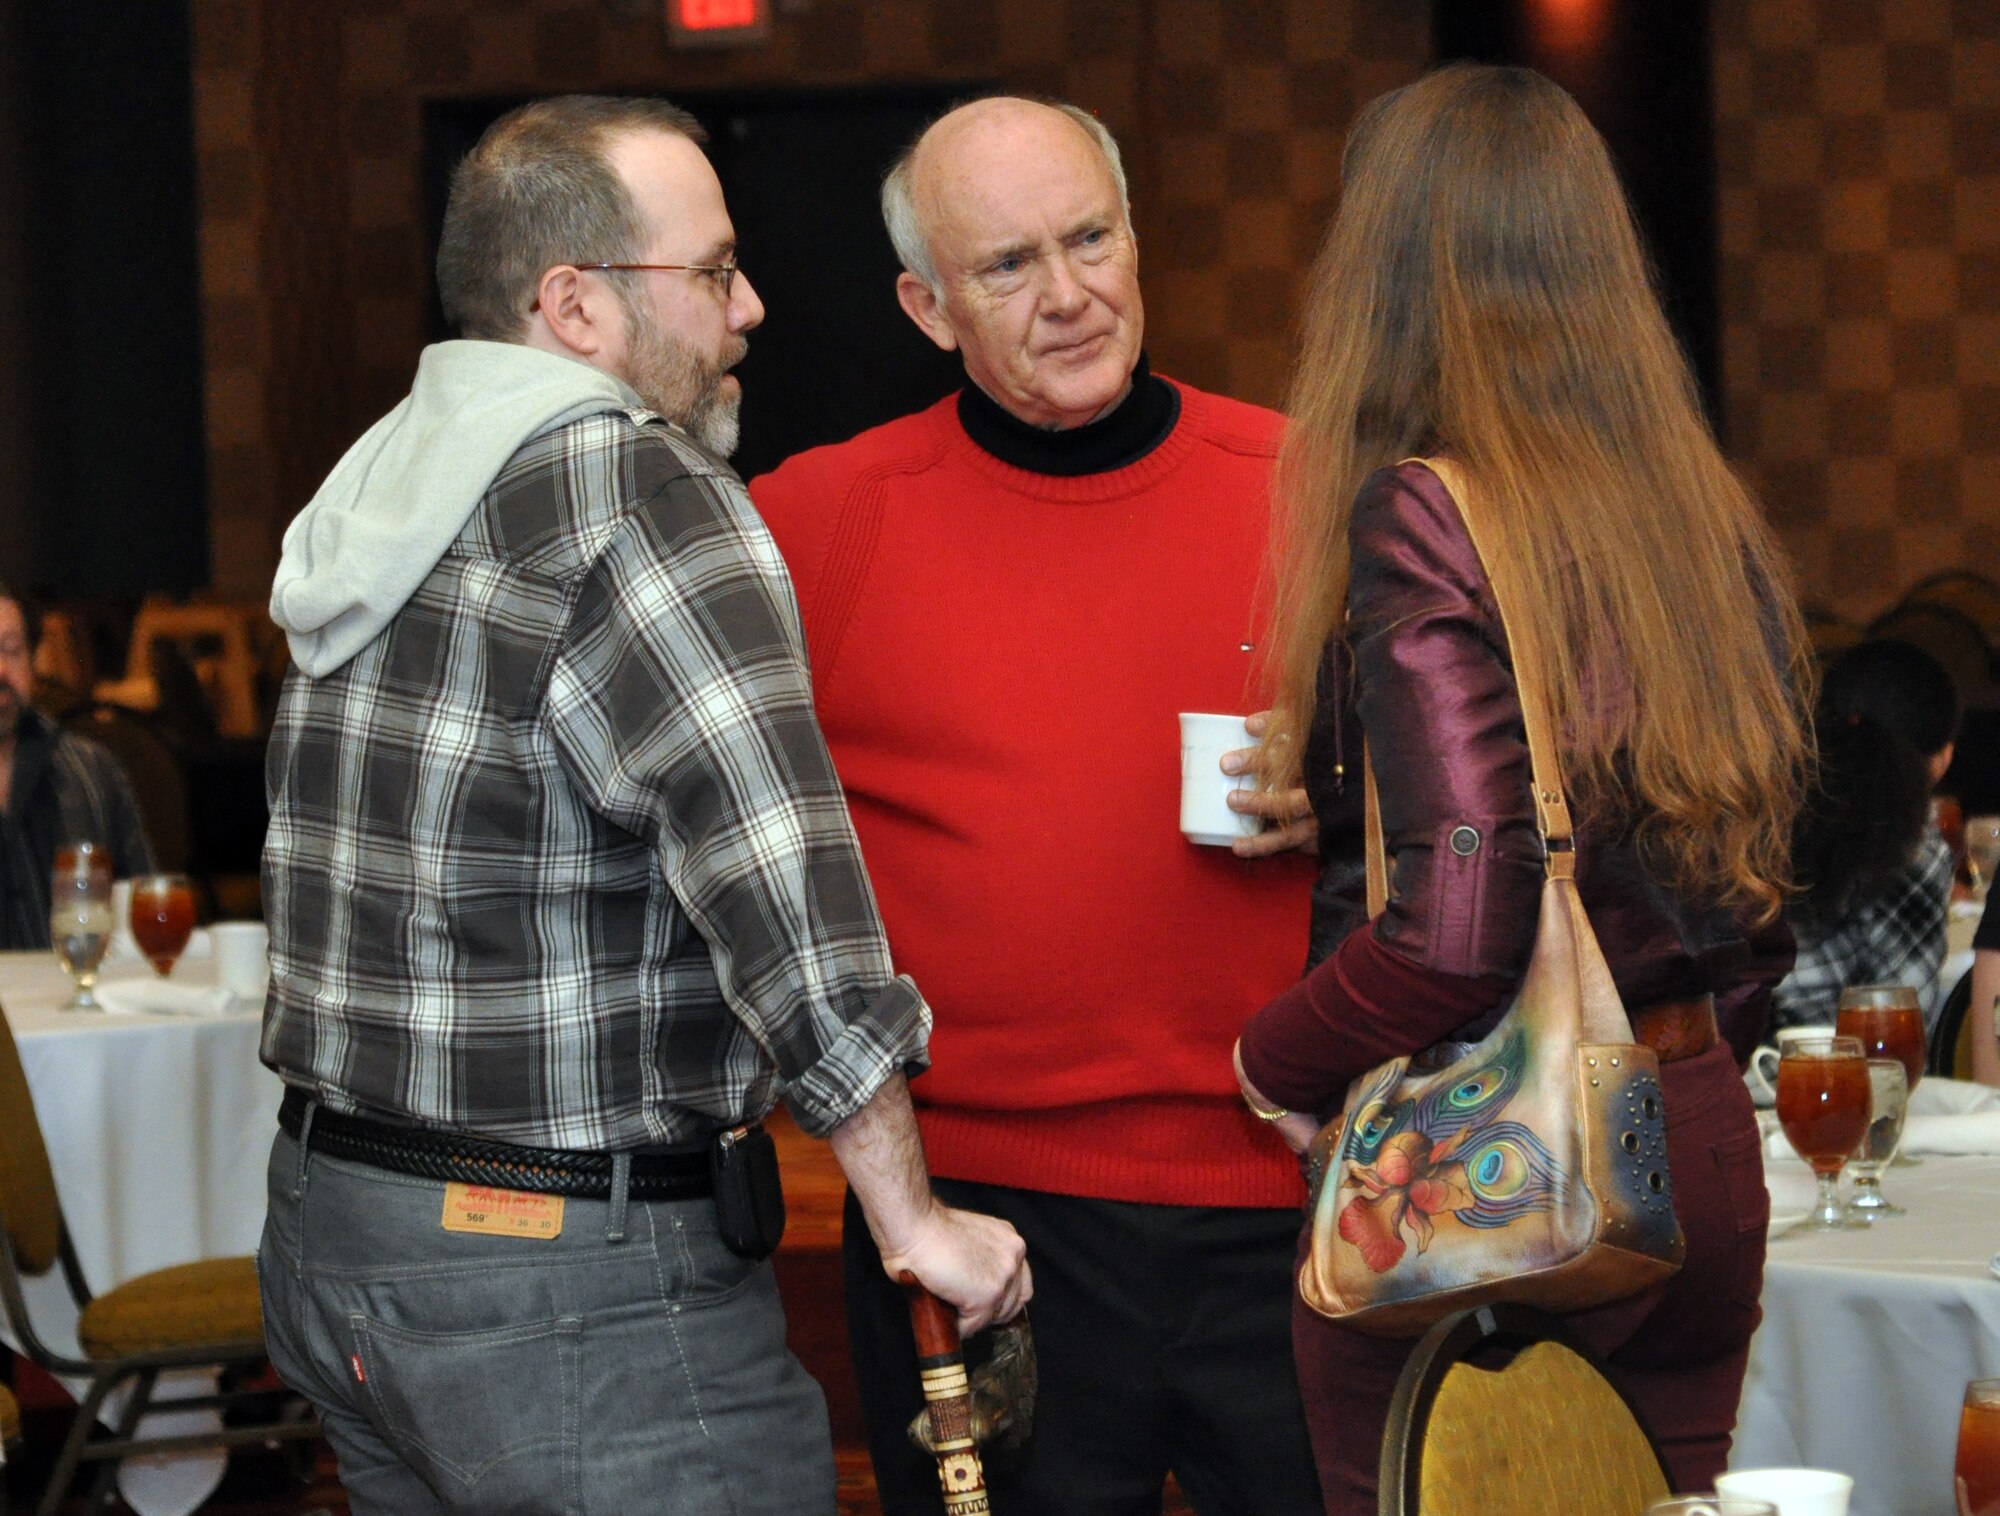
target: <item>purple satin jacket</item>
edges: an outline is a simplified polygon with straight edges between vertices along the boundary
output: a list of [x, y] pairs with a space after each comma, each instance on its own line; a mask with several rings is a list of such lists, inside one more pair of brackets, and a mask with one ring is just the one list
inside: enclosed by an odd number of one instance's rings
[[[1455, 503], [1436, 474], [1410, 462], [1372, 475], [1360, 490], [1352, 523], [1349, 637], [1329, 643], [1304, 777], [1321, 824], [1321, 874], [1315, 886], [1310, 968], [1364, 920], [1362, 733], [1370, 734], [1391, 871], [1391, 902], [1374, 929], [1381, 943], [1421, 968], [1452, 976], [1496, 976], [1517, 983], [1535, 938], [1543, 870], [1520, 706], [1498, 605]], [[1577, 827], [1579, 893], [1628, 1009], [1714, 992], [1722, 1028], [1742, 1060], [1762, 1032], [1769, 988], [1789, 969], [1794, 947], [1782, 919], [1756, 932], [1730, 912], [1673, 895], [1643, 871], [1625, 826], [1598, 821]]]

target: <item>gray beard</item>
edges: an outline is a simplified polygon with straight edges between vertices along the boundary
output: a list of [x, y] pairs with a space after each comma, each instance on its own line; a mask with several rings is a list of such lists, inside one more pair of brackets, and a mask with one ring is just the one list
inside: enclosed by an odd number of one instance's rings
[[648, 407], [688, 432], [698, 443], [721, 458], [731, 457], [739, 442], [740, 389], [725, 393], [720, 386], [729, 368], [739, 361], [748, 345], [739, 338], [720, 364], [707, 364], [691, 348], [661, 328], [649, 315], [628, 305], [625, 312], [631, 332], [626, 379]]

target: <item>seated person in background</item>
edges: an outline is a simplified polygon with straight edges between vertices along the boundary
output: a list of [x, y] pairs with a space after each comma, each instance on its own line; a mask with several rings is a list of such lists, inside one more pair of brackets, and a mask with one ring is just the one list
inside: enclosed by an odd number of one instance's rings
[[1814, 717], [1820, 769], [1794, 833], [1794, 869], [1801, 892], [1788, 911], [1798, 945], [1795, 967], [1772, 993], [1772, 1026], [1832, 1024], [1841, 989], [1855, 984], [1907, 984], [1922, 992], [1927, 1019], [1935, 1014], [1934, 982], [1946, 950], [1946, 922], [1953, 872], [1952, 856], [1930, 816], [1931, 792], [1950, 764], [1960, 713], [1958, 693], [1950, 674], [1932, 656], [1905, 642], [1881, 640], [1861, 644], [1842, 656], [1826, 676]]
[[129, 780], [115, 757], [96, 743], [65, 732], [30, 703], [38, 619], [18, 594], [0, 581], [0, 951], [49, 948], [49, 883], [55, 850], [64, 843], [88, 839], [108, 846], [117, 878], [151, 872], [155, 864]]

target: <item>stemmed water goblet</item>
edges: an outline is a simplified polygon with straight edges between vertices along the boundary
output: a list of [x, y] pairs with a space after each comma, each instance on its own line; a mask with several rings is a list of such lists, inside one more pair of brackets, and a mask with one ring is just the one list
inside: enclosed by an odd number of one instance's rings
[[99, 970], [115, 924], [111, 907], [112, 877], [109, 853], [98, 843], [84, 841], [58, 848], [52, 865], [50, 889], [50, 940], [57, 957], [75, 984], [75, 994], [61, 1009], [91, 1011], [103, 1009], [93, 993]]
[[1901, 1061], [1891, 1058], [1869, 1058], [1870, 1111], [1866, 1132], [1849, 1168], [1854, 1181], [1854, 1192], [1847, 1205], [1848, 1216], [1866, 1220], [1905, 1214], [1904, 1209], [1891, 1203], [1881, 1192], [1880, 1174], [1896, 1158], [1908, 1109], [1908, 1081]]
[[1967, 819], [1965, 825], [1966, 848], [1975, 897], [1982, 900], [1990, 893], [1996, 870], [2000, 870], [2000, 815], [1978, 815]]
[[1819, 1185], [1813, 1212], [1789, 1230], [1802, 1233], [1848, 1230], [1867, 1226], [1866, 1222], [1849, 1219], [1837, 1196], [1840, 1173], [1862, 1142], [1869, 1122], [1871, 1094], [1868, 1065], [1861, 1041], [1851, 1036], [1795, 1039], [1787, 1045], [1780, 1060], [1776, 1106], [1780, 1125], [1793, 1148], [1813, 1169]]

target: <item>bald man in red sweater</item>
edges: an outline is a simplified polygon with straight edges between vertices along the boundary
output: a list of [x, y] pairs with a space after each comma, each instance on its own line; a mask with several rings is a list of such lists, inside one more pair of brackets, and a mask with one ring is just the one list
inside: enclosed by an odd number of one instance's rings
[[[938, 1189], [950, 1202], [1007, 1217], [1029, 1242], [1042, 1382], [1034, 1438], [1020, 1459], [988, 1463], [995, 1512], [1156, 1513], [1169, 1471], [1199, 1511], [1301, 1516], [1321, 1509], [1291, 1367], [1289, 1300], [1302, 1182], [1289, 1157], [1242, 1107], [1231, 1070], [1232, 1039], [1247, 1015], [1298, 978], [1306, 945], [1312, 826], [1296, 796], [1254, 797], [1277, 825], [1231, 850], [1191, 845], [1178, 834], [1178, 712], [1253, 710], [1254, 605], [1280, 417], [1149, 373], [1135, 247], [1115, 142], [1083, 111], [1002, 97], [958, 108], [931, 127], [885, 182], [884, 214], [905, 269], [897, 287], [903, 309], [940, 347], [961, 353], [970, 384], [933, 408], [791, 460], [750, 487], [792, 570], [807, 628], [818, 705], [900, 967], [925, 983], [934, 1007], [933, 1069], [910, 1086]], [[850, 1213], [846, 1230], [849, 1327], [885, 1512], [940, 1511], [934, 1470], [903, 1435], [920, 1402], [906, 1306], [884, 1282], [865, 1227]]]

